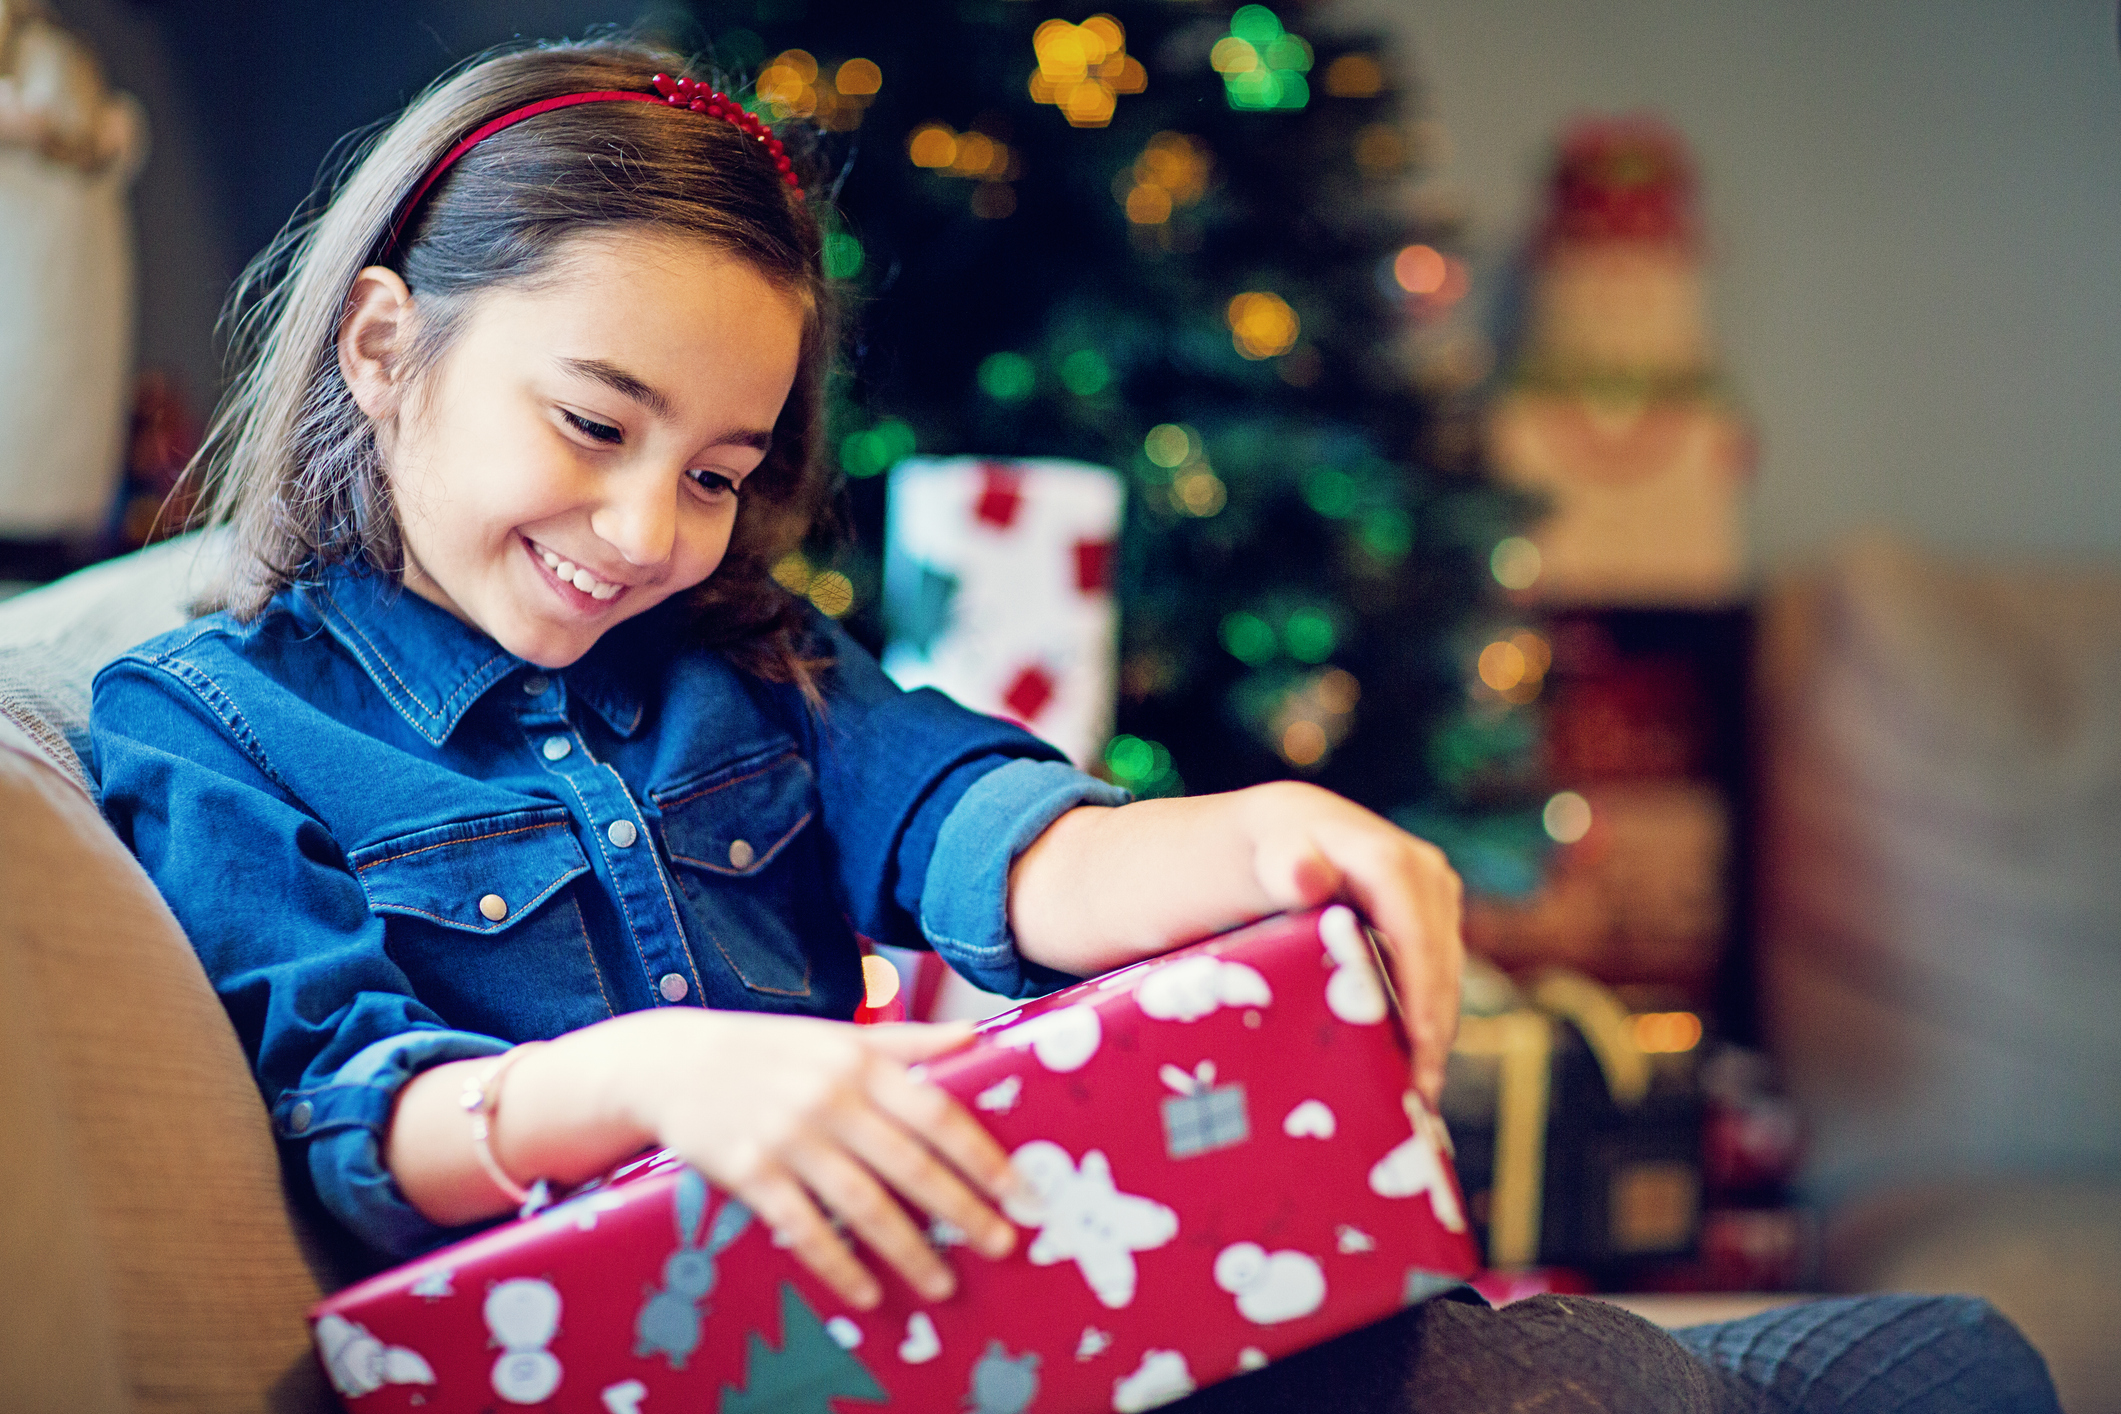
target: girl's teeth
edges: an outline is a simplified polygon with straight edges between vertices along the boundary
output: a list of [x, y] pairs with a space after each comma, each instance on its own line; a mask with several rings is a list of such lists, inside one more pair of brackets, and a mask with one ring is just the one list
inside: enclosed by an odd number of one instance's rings
[[541, 561], [561, 580], [569, 583], [579, 591], [601, 601], [614, 598], [622, 586], [600, 582], [588, 571], [560, 558], [556, 553], [538, 546]]
[[558, 556], [552, 551], [540, 549], [540, 555], [545, 565], [549, 568], [556, 568], [560, 561]]
[[570, 562], [562, 560], [554, 568], [557, 576], [564, 581], [572, 581], [577, 573], [577, 567]]
[[600, 582], [595, 579], [587, 570], [577, 569], [571, 578], [573, 584], [580, 592], [589, 593], [598, 587]]
[[610, 584], [598, 584], [591, 592], [594, 598], [601, 600], [607, 600], [615, 596], [619, 590], [619, 586]]

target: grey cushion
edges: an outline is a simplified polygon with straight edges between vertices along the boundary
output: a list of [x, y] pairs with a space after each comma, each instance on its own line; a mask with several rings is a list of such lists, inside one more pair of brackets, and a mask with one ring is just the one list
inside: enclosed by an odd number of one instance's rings
[[146, 639], [181, 625], [190, 616], [188, 606], [210, 585], [225, 563], [228, 542], [218, 534], [196, 533], [93, 567], [0, 604], [0, 745], [23, 750], [52, 764], [80, 788], [94, 794], [87, 769], [90, 688], [94, 673], [109, 660]]

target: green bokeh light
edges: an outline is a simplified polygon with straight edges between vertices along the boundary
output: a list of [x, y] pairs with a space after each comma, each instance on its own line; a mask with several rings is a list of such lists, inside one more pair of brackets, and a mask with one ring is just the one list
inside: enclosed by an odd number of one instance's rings
[[1259, 616], [1243, 611], [1234, 611], [1224, 617], [1220, 626], [1220, 637], [1227, 651], [1247, 665], [1257, 666], [1272, 658], [1276, 650], [1276, 637], [1271, 627]]
[[1396, 563], [1405, 558], [1411, 549], [1413, 536], [1413, 521], [1405, 511], [1394, 508], [1375, 510], [1364, 516], [1357, 536], [1364, 549], [1376, 559], [1389, 563]]
[[1316, 609], [1304, 609], [1292, 613], [1285, 626], [1284, 637], [1291, 655], [1300, 661], [1315, 664], [1330, 658], [1336, 644], [1337, 633], [1331, 619]]
[[1070, 392], [1080, 397], [1091, 397], [1105, 390], [1111, 383], [1113, 375], [1110, 365], [1102, 355], [1093, 349], [1082, 349], [1069, 354], [1060, 365], [1060, 379]]
[[1166, 423], [1153, 427], [1144, 439], [1144, 450], [1149, 459], [1161, 468], [1175, 468], [1183, 464], [1197, 449], [1196, 438], [1185, 425]]
[[1285, 33], [1283, 25], [1273, 11], [1263, 5], [1248, 4], [1239, 8], [1233, 15], [1231, 21], [1231, 33], [1257, 47], [1263, 47], [1282, 37]]
[[887, 418], [871, 429], [851, 433], [842, 440], [840, 450], [841, 467], [851, 478], [865, 478], [882, 473], [915, 451], [916, 441], [912, 428], [900, 419]]
[[847, 232], [830, 232], [823, 238], [821, 256], [824, 272], [828, 279], [837, 280], [851, 279], [860, 273], [864, 263], [864, 250], [859, 240]]
[[1349, 473], [1333, 468], [1317, 468], [1306, 474], [1302, 482], [1302, 493], [1307, 504], [1319, 514], [1331, 518], [1345, 518], [1354, 512], [1357, 494], [1357, 482]]
[[977, 379], [979, 386], [988, 396], [1003, 402], [1017, 402], [1029, 397], [1036, 385], [1036, 370], [1029, 359], [1015, 352], [1004, 351], [991, 354], [979, 364]]

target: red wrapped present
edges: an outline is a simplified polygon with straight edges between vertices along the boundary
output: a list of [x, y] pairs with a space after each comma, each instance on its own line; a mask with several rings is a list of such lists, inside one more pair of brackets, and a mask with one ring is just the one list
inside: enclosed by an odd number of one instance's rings
[[[968, 1048], [926, 1065], [927, 1077], [968, 1104], [1009, 1152], [1027, 1192], [1007, 1208], [1022, 1237], [1009, 1259], [957, 1258], [958, 1294], [930, 1304], [869, 1254], [886, 1292], [877, 1310], [853, 1311], [799, 1265], [745, 1209], [667, 1153], [641, 1158], [531, 1218], [511, 1222], [340, 1292], [311, 1313], [323, 1365], [352, 1410], [422, 1409], [423, 1414], [526, 1408], [626, 1414], [679, 1410], [829, 1412], [878, 1406], [959, 1414], [1146, 1410], [1369, 1322], [1456, 1284], [1478, 1266], [1442, 1123], [1407, 1088], [1408, 1059], [1371, 947], [1346, 908], [1268, 920], [991, 1017]], [[962, 1236], [937, 1223], [930, 1239], [946, 1247]]]

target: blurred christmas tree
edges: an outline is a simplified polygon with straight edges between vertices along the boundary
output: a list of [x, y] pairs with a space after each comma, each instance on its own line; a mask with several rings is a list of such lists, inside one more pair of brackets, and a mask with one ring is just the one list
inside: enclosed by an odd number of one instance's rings
[[[1469, 391], [1487, 373], [1486, 343], [1454, 313], [1468, 286], [1453, 220], [1419, 185], [1443, 138], [1418, 112], [1380, 37], [1335, 31], [1329, 5], [1235, 8], [1200, 0], [1122, 3], [1090, 16], [1024, 0], [896, 7], [839, 0], [709, 0], [696, 11], [713, 56], [771, 116], [806, 115], [826, 130], [824, 157], [843, 171], [828, 264], [845, 285], [858, 333], [834, 431], [860, 547], [881, 545], [882, 473], [907, 453], [1074, 456], [1120, 469], [1131, 483], [1119, 589], [1124, 623], [1120, 731], [1105, 755], [1112, 776], [1144, 795], [1217, 790], [1293, 774], [1316, 780], [1444, 839], [1492, 887], [1529, 888], [1543, 838], [1532, 798], [1535, 672], [1496, 689], [1475, 667], [1519, 623], [1495, 597], [1497, 581], [1523, 578], [1522, 505], [1481, 475]], [[876, 642], [877, 568], [862, 548], [830, 565], [788, 565], [786, 577]]]

